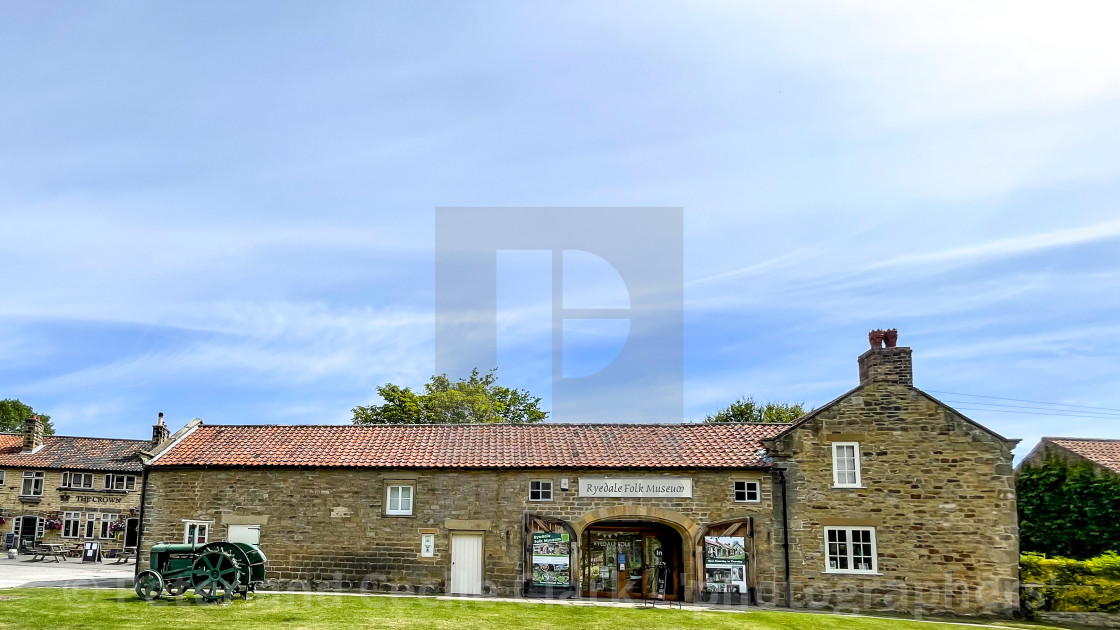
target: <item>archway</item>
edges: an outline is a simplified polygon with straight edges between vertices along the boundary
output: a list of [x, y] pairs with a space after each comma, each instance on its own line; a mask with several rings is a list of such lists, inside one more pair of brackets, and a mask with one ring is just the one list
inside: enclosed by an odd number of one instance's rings
[[[666, 598], [693, 601], [696, 588], [696, 544], [702, 529], [695, 521], [685, 515], [665, 509], [640, 505], [624, 505], [604, 508], [587, 513], [571, 522], [579, 542], [578, 563], [581, 595], [627, 598], [656, 596], [659, 585]], [[659, 580], [658, 567], [662, 563], [663, 572]]]

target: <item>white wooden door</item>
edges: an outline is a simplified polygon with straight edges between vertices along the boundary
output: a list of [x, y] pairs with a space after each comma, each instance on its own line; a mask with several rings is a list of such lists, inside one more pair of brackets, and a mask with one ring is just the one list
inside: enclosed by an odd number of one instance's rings
[[451, 538], [451, 557], [450, 594], [479, 595], [482, 591], [482, 558], [483, 538], [481, 534], [468, 534], [452, 533]]
[[227, 538], [229, 542], [237, 542], [258, 545], [260, 541], [260, 535], [261, 525], [229, 525]]

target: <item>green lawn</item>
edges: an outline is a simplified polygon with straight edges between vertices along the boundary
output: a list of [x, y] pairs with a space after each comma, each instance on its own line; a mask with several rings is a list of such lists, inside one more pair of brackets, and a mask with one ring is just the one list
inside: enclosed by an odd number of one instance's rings
[[541, 630], [545, 628], [623, 630], [684, 629], [723, 630], [830, 630], [834, 629], [873, 630], [968, 630], [963, 626], [923, 623], [898, 619], [877, 619], [758, 610], [747, 613], [698, 612], [690, 610], [644, 609], [501, 602], [483, 600], [443, 601], [432, 598], [361, 597], [265, 594], [227, 604], [205, 604], [191, 597], [142, 602], [129, 590], [58, 589], [54, 588], [0, 590], [0, 629], [139, 629], [172, 628], [179, 630], [237, 630], [351, 628], [387, 629], [420, 628], [459, 630], [486, 628]]

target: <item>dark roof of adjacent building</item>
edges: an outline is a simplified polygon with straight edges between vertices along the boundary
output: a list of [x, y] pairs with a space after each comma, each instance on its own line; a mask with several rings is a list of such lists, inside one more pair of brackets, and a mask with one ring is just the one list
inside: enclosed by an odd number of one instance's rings
[[209, 466], [417, 468], [509, 469], [532, 468], [764, 468], [770, 465], [761, 440], [777, 434], [786, 424], [543, 424], [525, 425], [391, 425], [369, 426], [337, 425], [284, 426], [276, 425], [200, 425], [151, 461], [157, 467]]
[[42, 447], [33, 453], [21, 453], [23, 442], [23, 434], [0, 433], [0, 467], [47, 469], [61, 469], [118, 472], [141, 472], [143, 468], [137, 452], [150, 446], [150, 441], [63, 436], [44, 436]]
[[1058, 446], [1102, 467], [1109, 469], [1120, 474], [1120, 440], [1114, 439], [1100, 439], [1078, 438], [1044, 437], [1039, 445], [1050, 444]]

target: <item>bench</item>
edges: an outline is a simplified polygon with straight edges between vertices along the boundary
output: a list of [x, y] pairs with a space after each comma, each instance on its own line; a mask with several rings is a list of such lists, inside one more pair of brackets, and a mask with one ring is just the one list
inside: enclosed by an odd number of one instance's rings
[[65, 545], [57, 544], [43, 544], [34, 549], [31, 561], [45, 561], [47, 557], [52, 557], [56, 563], [67, 559], [67, 552]]

